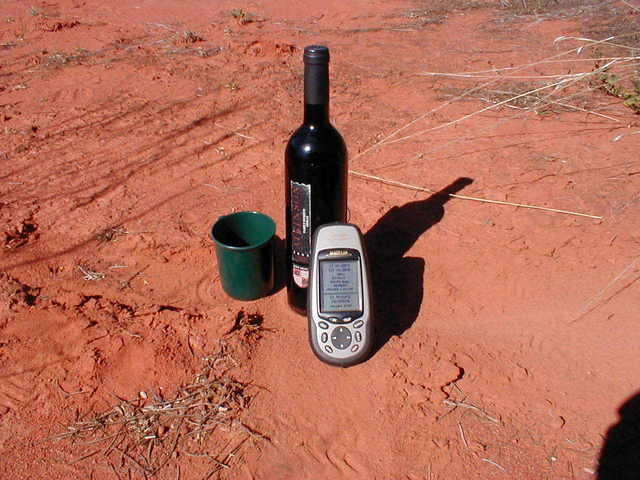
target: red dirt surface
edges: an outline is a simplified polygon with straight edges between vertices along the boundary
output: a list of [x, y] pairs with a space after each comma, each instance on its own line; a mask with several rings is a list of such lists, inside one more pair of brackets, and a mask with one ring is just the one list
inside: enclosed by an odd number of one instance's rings
[[[583, 44], [573, 40], [553, 43], [559, 36], [583, 36], [588, 21], [605, 27], [611, 21], [589, 3], [530, 13], [500, 2], [482, 4], [402, 1], [252, 2], [169, 0], [28, 2], [3, 0], [0, 13], [0, 478], [145, 478], [139, 467], [123, 455], [108, 458], [82, 444], [50, 439], [79, 418], [88, 418], [142, 392], [173, 391], [190, 381], [223, 338], [237, 364], [231, 373], [247, 385], [248, 405], [239, 415], [244, 425], [269, 439], [251, 438], [210, 478], [265, 479], [557, 479], [626, 478], [598, 475], [598, 460], [622, 416], [638, 417], [637, 401], [619, 414], [618, 409], [640, 389], [637, 312], [640, 305], [640, 203], [639, 118], [618, 99], [585, 88], [579, 110], [555, 105], [544, 111], [526, 110], [527, 104], [504, 105], [463, 118], [489, 105], [482, 90], [464, 101], [451, 99], [483, 81], [419, 74], [425, 72], [468, 72], [530, 64]], [[236, 210], [259, 210], [273, 216], [283, 237], [283, 149], [302, 112], [302, 47], [323, 42], [332, 48], [332, 119], [347, 141], [353, 170], [439, 191], [462, 177], [472, 179], [458, 194], [586, 213], [602, 219], [438, 196], [350, 176], [349, 217], [365, 231], [375, 266], [381, 345], [369, 362], [338, 370], [317, 361], [308, 346], [306, 320], [287, 309], [284, 291], [248, 304], [227, 298], [221, 288], [207, 228], [220, 215]], [[176, 450], [171, 460], [153, 478], [207, 478], [217, 463]], [[593, 49], [521, 71], [523, 76], [588, 72], [594, 68]], [[235, 323], [241, 311], [262, 318], [262, 338], [249, 341]], [[631, 6], [614, 2], [619, 21], [638, 21]], [[391, 140], [431, 129], [396, 143], [371, 147], [417, 118]], [[214, 458], [220, 442], [210, 437], [206, 446]]]

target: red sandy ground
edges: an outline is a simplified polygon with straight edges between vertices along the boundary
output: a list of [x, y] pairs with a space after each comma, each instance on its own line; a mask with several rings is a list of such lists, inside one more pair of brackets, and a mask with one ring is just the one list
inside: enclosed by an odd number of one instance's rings
[[[638, 140], [638, 132], [638, 117], [620, 101], [596, 91], [587, 95], [593, 105], [609, 104], [605, 113], [619, 121], [567, 109], [538, 114], [505, 107], [489, 110], [458, 123], [390, 145], [366, 150], [379, 140], [451, 98], [446, 92], [480, 83], [417, 75], [421, 72], [460, 72], [521, 65], [549, 57], [580, 43], [553, 44], [560, 35], [580, 36], [585, 16], [521, 15], [498, 4], [450, 11], [413, 1], [248, 2], [179, 0], [21, 2], [5, 0], [0, 7], [0, 240], [0, 476], [4, 479], [118, 478], [99, 455], [73, 463], [83, 452], [70, 443], [46, 440], [74, 420], [76, 410], [86, 416], [110, 408], [116, 395], [133, 399], [139, 391], [176, 388], [190, 379], [242, 311], [262, 315], [266, 329], [259, 343], [244, 348], [236, 375], [254, 385], [243, 422], [272, 439], [246, 445], [222, 476], [241, 479], [357, 478], [375, 479], [597, 478], [597, 461], [608, 429], [619, 420], [617, 409], [639, 389], [638, 335], [640, 222]], [[248, 304], [228, 299], [221, 289], [207, 229], [216, 217], [234, 210], [260, 210], [274, 217], [283, 237], [283, 148], [291, 132], [301, 122], [301, 48], [315, 42], [332, 47], [332, 118], [350, 146], [351, 169], [439, 191], [461, 176], [474, 179], [460, 194], [602, 215], [602, 220], [457, 199], [446, 202], [442, 218], [408, 244], [402, 261], [384, 267], [390, 285], [377, 289], [389, 338], [369, 361], [351, 369], [336, 369], [318, 362], [308, 347], [305, 319], [288, 310], [284, 291]], [[391, 209], [430, 195], [350, 176], [349, 218], [366, 232]], [[442, 125], [489, 105], [477, 100], [453, 102], [402, 131], [400, 136]], [[211, 466], [180, 455], [155, 478], [203, 478]], [[541, 65], [526, 75], [590, 71], [594, 62]], [[391, 221], [378, 239], [378, 248], [396, 236]], [[254, 15], [243, 23], [229, 13], [236, 7]], [[85, 280], [79, 267], [106, 275], [102, 279]]]

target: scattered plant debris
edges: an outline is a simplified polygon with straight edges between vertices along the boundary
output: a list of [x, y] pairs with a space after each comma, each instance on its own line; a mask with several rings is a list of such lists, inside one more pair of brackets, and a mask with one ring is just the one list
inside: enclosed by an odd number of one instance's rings
[[61, 433], [51, 438], [56, 441], [68, 441], [83, 446], [83, 454], [69, 463], [75, 463], [97, 455], [122, 479], [133, 472], [148, 478], [157, 474], [173, 459], [183, 455], [202, 459], [210, 463], [211, 469], [207, 479], [222, 469], [230, 469], [233, 463], [238, 460], [241, 447], [248, 441], [269, 441], [269, 438], [243, 423], [239, 418], [248, 407], [251, 399], [246, 391], [248, 386], [232, 378], [227, 372], [237, 364], [222, 341], [217, 354], [203, 358], [203, 367], [190, 383], [181, 387], [170, 397], [165, 397], [161, 391], [154, 393], [150, 390], [140, 391], [134, 399], [129, 400], [118, 397], [118, 402], [109, 409], [85, 419], [80, 415]]
[[604, 72], [600, 76], [599, 80], [601, 89], [608, 94], [617, 98], [624, 100], [624, 105], [632, 109], [636, 114], [640, 114], [640, 75], [631, 80], [632, 88], [626, 88], [622, 85], [620, 77], [614, 74], [608, 72]]
[[82, 272], [83, 275], [83, 279], [89, 281], [98, 281], [103, 279], [107, 276], [104, 273], [91, 270], [91, 269], [78, 265], [78, 269]]
[[237, 91], [239, 88], [239, 87], [238, 83], [234, 81], [231, 81], [224, 84], [224, 87], [233, 92], [233, 91]]
[[80, 22], [76, 20], [60, 21], [47, 19], [40, 24], [40, 29], [45, 32], [58, 32], [64, 30], [70, 29], [80, 25]]
[[203, 41], [204, 39], [199, 35], [195, 32], [190, 30], [187, 30], [183, 32], [182, 37], [182, 41], [187, 44], [189, 44]]
[[243, 25], [254, 22], [256, 19], [255, 15], [244, 10], [240, 8], [236, 8], [231, 10], [231, 15], [238, 20], [239, 25]]
[[112, 227], [104, 230], [97, 234], [95, 238], [97, 239], [99, 243], [115, 242], [118, 237], [126, 235], [131, 233], [122, 227]]

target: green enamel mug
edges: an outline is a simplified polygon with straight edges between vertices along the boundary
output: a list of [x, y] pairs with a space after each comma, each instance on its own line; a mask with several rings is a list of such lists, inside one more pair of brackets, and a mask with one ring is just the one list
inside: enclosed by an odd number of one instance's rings
[[213, 224], [210, 233], [211, 238], [214, 242], [221, 283], [224, 291], [233, 298], [240, 300], [254, 300], [269, 295], [274, 290], [274, 252], [275, 222], [268, 216], [259, 212], [249, 211], [244, 211], [222, 216]]

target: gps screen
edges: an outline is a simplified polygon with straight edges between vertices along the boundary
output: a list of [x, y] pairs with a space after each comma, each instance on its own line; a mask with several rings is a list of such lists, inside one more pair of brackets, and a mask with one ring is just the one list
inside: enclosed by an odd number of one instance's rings
[[360, 269], [358, 260], [325, 260], [320, 262], [321, 290], [321, 311], [327, 313], [338, 312], [361, 311], [360, 298]]

